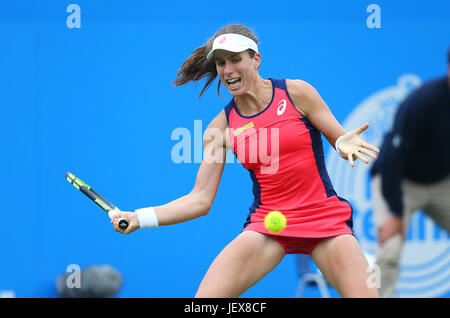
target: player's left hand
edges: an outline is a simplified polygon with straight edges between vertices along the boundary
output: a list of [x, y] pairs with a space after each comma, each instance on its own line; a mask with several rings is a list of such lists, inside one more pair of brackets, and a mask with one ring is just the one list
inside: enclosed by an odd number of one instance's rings
[[345, 134], [341, 139], [337, 145], [338, 149], [336, 149], [344, 159], [348, 160], [351, 166], [354, 167], [354, 163], [358, 158], [366, 164], [370, 161], [363, 155], [366, 155], [376, 160], [377, 156], [373, 153], [379, 153], [379, 149], [373, 145], [369, 144], [360, 138], [359, 135], [364, 132], [369, 126], [368, 122], [359, 128]]

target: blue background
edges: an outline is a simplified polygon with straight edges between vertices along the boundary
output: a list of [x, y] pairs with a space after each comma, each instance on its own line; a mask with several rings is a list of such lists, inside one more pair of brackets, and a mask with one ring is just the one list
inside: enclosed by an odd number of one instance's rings
[[[366, 24], [368, 1], [262, 1], [256, 2], [166, 1], [3, 1], [0, 5], [0, 125], [1, 147], [0, 166], [2, 215], [0, 273], [0, 290], [14, 290], [16, 297], [56, 297], [55, 280], [71, 263], [83, 267], [94, 264], [112, 264], [124, 275], [124, 284], [118, 297], [192, 297], [214, 257], [241, 231], [252, 198], [249, 174], [238, 163], [226, 166], [215, 202], [207, 216], [181, 224], [136, 232], [126, 237], [114, 232], [103, 212], [66, 182], [64, 175], [68, 170], [80, 177], [124, 210], [164, 204], [187, 193], [192, 189], [199, 163], [175, 164], [171, 159], [171, 151], [176, 142], [170, 139], [172, 131], [179, 127], [190, 129], [194, 143], [194, 120], [202, 120], [204, 129], [229, 100], [230, 95], [222, 88], [222, 98], [217, 97], [215, 83], [202, 99], [197, 98], [202, 86], [188, 85], [176, 88], [171, 85], [182, 62], [220, 28], [228, 23], [242, 23], [253, 29], [260, 40], [259, 48], [262, 55], [261, 77], [300, 78], [314, 85], [338, 119], [343, 120], [353, 107], [373, 92], [394, 83], [400, 74], [413, 72], [425, 80], [445, 74], [447, 49], [450, 37], [450, 1], [376, 1], [381, 9], [381, 29], [369, 29]], [[273, 271], [242, 296], [247, 297], [294, 297], [298, 281], [295, 256], [290, 255]], [[72, 2], [81, 7], [81, 28], [68, 29], [66, 8]]]

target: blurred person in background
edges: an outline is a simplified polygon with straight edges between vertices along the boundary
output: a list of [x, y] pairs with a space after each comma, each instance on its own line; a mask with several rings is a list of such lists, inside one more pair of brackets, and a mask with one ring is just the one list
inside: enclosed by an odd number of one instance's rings
[[406, 232], [413, 213], [420, 210], [427, 214], [433, 221], [446, 231], [450, 231], [450, 47], [447, 52], [447, 75], [430, 80], [415, 90], [400, 104], [396, 114], [392, 129], [385, 137], [381, 147], [379, 157], [372, 167], [371, 172], [372, 176], [371, 186], [375, 223], [377, 227], [378, 240], [376, 262], [380, 269], [381, 280], [379, 287], [380, 297], [390, 297], [394, 295], [396, 283], [399, 275], [399, 265]]

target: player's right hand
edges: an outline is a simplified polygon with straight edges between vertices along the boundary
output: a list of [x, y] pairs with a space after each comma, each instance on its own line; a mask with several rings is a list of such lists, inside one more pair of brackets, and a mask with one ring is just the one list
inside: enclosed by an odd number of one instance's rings
[[[129, 234], [140, 228], [140, 224], [137, 216], [136, 213], [132, 212], [126, 212], [123, 211], [116, 213], [113, 217], [111, 221], [114, 227], [114, 230], [120, 233], [125, 234]], [[129, 222], [129, 227], [125, 230], [123, 230], [119, 228], [119, 220], [121, 219], [124, 218]]]

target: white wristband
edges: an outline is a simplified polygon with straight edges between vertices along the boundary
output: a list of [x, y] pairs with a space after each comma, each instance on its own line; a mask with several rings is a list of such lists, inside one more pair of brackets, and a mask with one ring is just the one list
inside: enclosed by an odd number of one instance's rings
[[343, 137], [345, 136], [343, 135], [341, 136], [336, 140], [335, 145], [335, 149], [341, 156], [345, 157], [345, 154], [341, 152], [338, 148], [338, 144]]
[[158, 227], [158, 220], [155, 211], [153, 207], [147, 207], [149, 208], [145, 208], [134, 210], [137, 215], [140, 224], [140, 228], [154, 228]]

